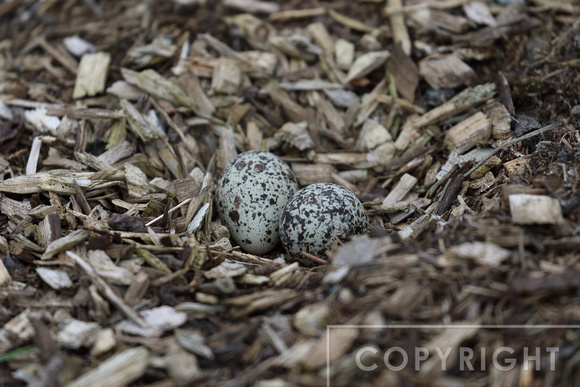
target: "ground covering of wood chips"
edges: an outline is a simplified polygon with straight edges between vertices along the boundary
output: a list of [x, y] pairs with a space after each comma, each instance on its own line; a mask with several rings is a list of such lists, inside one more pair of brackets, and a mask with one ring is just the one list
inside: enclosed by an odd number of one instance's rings
[[[578, 386], [580, 378], [580, 237], [579, 232], [580, 4], [576, 1], [389, 1], [127, 0], [6, 0], [0, 4], [0, 386], [244, 386]], [[307, 269], [286, 258], [281, 245], [265, 256], [249, 255], [233, 244], [216, 215], [214, 186], [224, 166], [242, 151], [267, 148], [290, 165], [302, 186], [329, 181], [346, 187], [365, 203], [371, 232], [343, 242], [324, 257], [330, 263]]]

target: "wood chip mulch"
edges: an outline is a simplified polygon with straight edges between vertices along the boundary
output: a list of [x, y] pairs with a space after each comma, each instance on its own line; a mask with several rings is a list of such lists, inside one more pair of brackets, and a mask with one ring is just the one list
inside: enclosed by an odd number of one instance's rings
[[[130, 0], [6, 0], [0, 4], [0, 386], [355, 386], [578, 386], [580, 382], [580, 192], [580, 5], [573, 1], [389, 1]], [[282, 246], [263, 256], [250, 255], [234, 244], [216, 215], [215, 184], [225, 166], [242, 151], [270, 150], [290, 165], [301, 187], [327, 181], [346, 187], [362, 201], [369, 217], [370, 232], [342, 242], [307, 268], [289, 259]]]

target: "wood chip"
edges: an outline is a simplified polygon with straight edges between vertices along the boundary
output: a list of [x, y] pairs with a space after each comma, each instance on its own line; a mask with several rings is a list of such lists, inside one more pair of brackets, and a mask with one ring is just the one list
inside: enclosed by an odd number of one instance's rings
[[105, 386], [114, 384], [123, 385], [127, 385], [141, 377], [146, 372], [149, 356], [149, 351], [144, 347], [135, 347], [137, 348], [128, 349], [109, 358], [98, 367], [82, 375], [67, 385], [67, 387], [98, 386]]
[[510, 212], [513, 222], [517, 224], [559, 224], [563, 222], [562, 210], [558, 200], [546, 196], [523, 194], [509, 195]]
[[94, 96], [105, 91], [105, 85], [109, 64], [111, 60], [111, 56], [107, 53], [101, 53], [90, 54], [86, 54], [82, 56], [78, 71], [72, 98], [78, 99], [87, 96]]
[[488, 118], [483, 113], [478, 112], [457, 124], [446, 133], [444, 142], [446, 147], [451, 151], [462, 154], [469, 150], [478, 144], [483, 143], [491, 137], [491, 126]]
[[47, 260], [53, 258], [57, 254], [63, 251], [68, 250], [73, 247], [82, 242], [88, 238], [90, 234], [87, 230], [78, 229], [70, 233], [66, 236], [55, 240], [50, 243], [47, 247], [41, 258], [43, 260]]

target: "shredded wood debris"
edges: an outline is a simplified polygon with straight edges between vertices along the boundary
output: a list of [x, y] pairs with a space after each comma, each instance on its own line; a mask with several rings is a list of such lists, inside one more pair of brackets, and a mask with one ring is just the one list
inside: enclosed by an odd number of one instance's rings
[[[0, 386], [291, 386], [375, 386], [577, 386], [580, 379], [578, 342], [580, 269], [580, 149], [579, 6], [573, 2], [545, 0], [521, 1], [267, 1], [263, 0], [39, 1], [8, 0], [0, 3]], [[235, 244], [216, 214], [215, 185], [224, 167], [242, 151], [271, 150], [291, 167], [301, 187], [325, 181], [341, 185], [360, 198], [369, 218], [369, 233], [340, 241], [322, 257], [302, 252], [316, 267], [305, 268], [288, 256], [281, 245], [263, 256], [248, 254]]]

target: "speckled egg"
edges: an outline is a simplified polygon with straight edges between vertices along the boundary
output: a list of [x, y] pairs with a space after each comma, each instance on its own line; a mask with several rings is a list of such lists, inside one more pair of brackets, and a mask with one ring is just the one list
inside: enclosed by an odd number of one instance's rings
[[230, 163], [226, 166], [218, 182], [216, 198], [219, 217], [229, 230], [232, 239], [244, 250], [253, 254], [263, 254], [273, 249], [279, 241], [278, 223], [282, 210], [292, 196], [298, 189], [297, 181], [290, 167], [274, 154], [262, 151], [249, 151], [239, 155]]
[[301, 189], [291, 198], [284, 209], [280, 218], [280, 238], [288, 254], [305, 265], [310, 266], [316, 265], [313, 261], [304, 257], [301, 252], [306, 252], [326, 260], [325, 252], [338, 243], [337, 239], [344, 240], [351, 235], [366, 233], [368, 226], [368, 221], [366, 213], [361, 203], [356, 196], [346, 189], [335, 184], [325, 183], [316, 183]]

